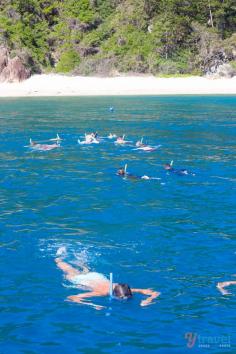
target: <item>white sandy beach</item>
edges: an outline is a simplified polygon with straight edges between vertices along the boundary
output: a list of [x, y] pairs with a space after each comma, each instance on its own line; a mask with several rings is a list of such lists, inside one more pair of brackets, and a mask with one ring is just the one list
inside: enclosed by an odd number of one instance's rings
[[119, 95], [179, 95], [184, 94], [189, 95], [223, 94], [225, 95], [236, 94], [236, 77], [229, 79], [217, 79], [198, 77], [176, 78], [158, 78], [151, 76], [120, 76], [108, 78], [88, 77], [74, 76], [74, 77], [52, 74], [35, 75], [23, 82], [19, 83], [0, 83], [0, 97], [29, 97], [52, 96], [96, 96]]

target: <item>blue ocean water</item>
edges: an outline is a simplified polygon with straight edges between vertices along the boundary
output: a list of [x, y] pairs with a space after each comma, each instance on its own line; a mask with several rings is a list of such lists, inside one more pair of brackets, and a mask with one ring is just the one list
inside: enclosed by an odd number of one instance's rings
[[[0, 353], [148, 353], [184, 353], [190, 352], [233, 353], [236, 349], [235, 287], [231, 286], [232, 296], [222, 296], [216, 288], [217, 281], [236, 280], [235, 213], [235, 139], [236, 97], [212, 96], [207, 97], [175, 96], [169, 97], [135, 97], [0, 99], [0, 268]], [[139, 306], [143, 296], [137, 295], [126, 304], [99, 297], [95, 302], [107, 308], [101, 311], [66, 301], [67, 296], [80, 292], [68, 284], [54, 262], [57, 249], [64, 245], [68, 250], [67, 261], [74, 265], [78, 262], [85, 262], [90, 269], [107, 275], [113, 271], [115, 282], [126, 282], [135, 288], [152, 288], [162, 293], [154, 305], [144, 307]], [[97, 145], [79, 146], [76, 140], [85, 133], [97, 130], [102, 137], [112, 132], [120, 135], [127, 134], [127, 139], [134, 142], [142, 137], [151, 145], [162, 144], [161, 148], [151, 153], [133, 150], [132, 146], [116, 147], [112, 141], [106, 140]], [[63, 139], [60, 149], [49, 151], [31, 151], [27, 147], [29, 139], [44, 140], [55, 137], [58, 132]], [[161, 178], [153, 180], [135, 180], [123, 179], [115, 175], [116, 170], [126, 163], [130, 173]], [[175, 168], [186, 168], [196, 173], [195, 177], [166, 174], [162, 165], [172, 160]], [[110, 106], [114, 106], [114, 112], [109, 111]]]

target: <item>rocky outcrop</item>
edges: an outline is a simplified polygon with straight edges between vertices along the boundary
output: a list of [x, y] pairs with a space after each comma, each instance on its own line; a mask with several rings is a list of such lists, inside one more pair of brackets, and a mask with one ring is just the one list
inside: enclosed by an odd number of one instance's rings
[[223, 48], [218, 49], [218, 48], [210, 51], [205, 57], [203, 61], [203, 67], [202, 65], [205, 74], [213, 74], [217, 72], [219, 67], [226, 64], [228, 62], [228, 58]]
[[229, 63], [227, 64], [223, 64], [218, 66], [215, 72], [207, 75], [217, 79], [220, 78], [231, 78], [236, 75], [236, 71]]
[[0, 47], [0, 75], [1, 73], [7, 65], [8, 61], [9, 54], [8, 53], [7, 49], [3, 47]]
[[235, 70], [231, 67], [230, 62], [235, 60], [236, 42], [236, 37], [232, 36], [225, 40], [220, 39], [216, 32], [210, 31], [203, 26], [198, 23], [192, 23], [193, 37], [195, 42], [197, 55], [195, 57], [195, 65], [201, 69], [201, 72], [208, 76], [223, 77], [231, 77], [235, 75]]
[[9, 51], [4, 47], [0, 47], [0, 81], [13, 82], [19, 82], [29, 78], [30, 74], [30, 70], [27, 69], [20, 58], [17, 56], [10, 58]]

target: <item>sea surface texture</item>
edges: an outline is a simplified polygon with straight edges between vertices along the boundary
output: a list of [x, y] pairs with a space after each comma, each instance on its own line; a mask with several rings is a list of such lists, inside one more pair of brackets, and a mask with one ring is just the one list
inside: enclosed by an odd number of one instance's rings
[[[167, 97], [53, 98], [0, 99], [0, 325], [0, 354], [29, 353], [61, 353], [187, 353], [191, 352], [236, 353], [236, 285], [228, 288], [232, 294], [224, 297], [215, 286], [219, 281], [236, 280], [235, 213], [235, 139], [236, 97], [212, 96], [200, 97], [189, 96]], [[68, 250], [64, 260], [77, 267], [81, 264], [108, 277], [111, 271], [115, 282], [124, 282], [135, 288], [151, 288], [161, 292], [160, 297], [151, 306], [141, 307], [139, 302], [146, 297], [135, 293], [133, 300], [121, 302], [105, 297], [92, 299], [97, 304], [106, 308], [98, 311], [91, 307], [66, 301], [67, 297], [83, 292], [67, 281], [54, 262], [59, 246]], [[125, 136], [131, 143], [124, 146], [115, 145], [114, 140], [104, 139], [99, 144], [79, 145], [77, 139], [92, 131], [96, 131], [104, 138], [110, 133]], [[45, 141], [56, 137], [57, 132], [62, 139], [61, 147], [50, 151], [34, 151], [28, 147], [30, 138], [36, 141]], [[116, 170], [126, 164], [128, 172], [138, 176], [148, 175], [155, 178], [149, 180], [122, 178], [116, 175]], [[173, 160], [173, 168], [186, 168], [196, 175], [167, 174], [162, 165]], [[160, 147], [151, 153], [135, 150], [134, 143], [142, 137], [145, 143]]]

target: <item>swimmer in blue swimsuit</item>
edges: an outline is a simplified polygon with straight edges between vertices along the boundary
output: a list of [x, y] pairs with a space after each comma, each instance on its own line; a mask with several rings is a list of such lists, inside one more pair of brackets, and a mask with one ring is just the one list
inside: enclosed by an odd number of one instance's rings
[[165, 170], [172, 173], [176, 174], [180, 176], [186, 175], [190, 175], [195, 176], [195, 174], [191, 172], [186, 169], [174, 169], [171, 164], [165, 164], [164, 167]]
[[[95, 297], [108, 296], [110, 293], [110, 284], [109, 280], [103, 274], [95, 272], [90, 272], [86, 266], [80, 265], [81, 271], [73, 267], [64, 261], [63, 261], [61, 257], [57, 257], [55, 260], [57, 267], [63, 271], [66, 279], [74, 284], [79, 289], [85, 290], [87, 292], [75, 295], [68, 296], [68, 300], [74, 302], [85, 305], [92, 306], [98, 311], [106, 307], [92, 303], [90, 300], [86, 301], [88, 299]], [[132, 298], [133, 293], [140, 293], [149, 297], [141, 301], [140, 306], [147, 306], [155, 299], [161, 294], [151, 289], [131, 289], [128, 284], [116, 283], [112, 283], [112, 295], [115, 299], [126, 300]], [[62, 249], [58, 249], [57, 255], [61, 255], [60, 250]]]

